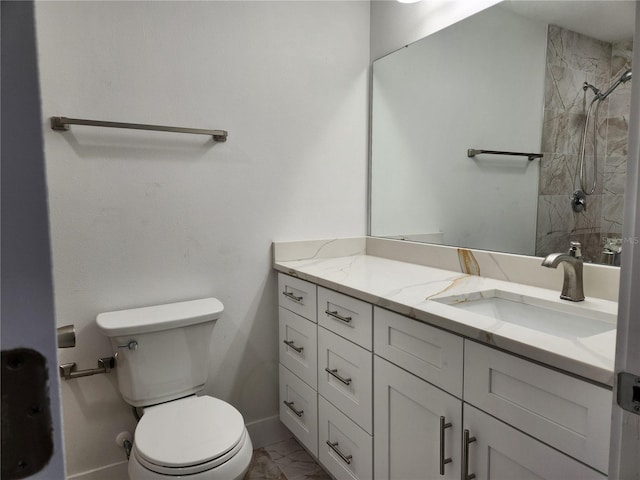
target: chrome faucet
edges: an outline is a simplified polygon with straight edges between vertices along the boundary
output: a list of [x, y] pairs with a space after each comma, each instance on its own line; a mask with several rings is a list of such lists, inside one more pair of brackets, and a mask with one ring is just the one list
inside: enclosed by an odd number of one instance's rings
[[542, 261], [542, 266], [551, 268], [555, 268], [561, 263], [563, 263], [564, 271], [564, 279], [562, 291], [560, 297], [561, 299], [573, 301], [582, 301], [585, 299], [583, 289], [583, 262], [580, 243], [572, 241], [570, 249], [568, 253], [556, 253], [550, 254]]

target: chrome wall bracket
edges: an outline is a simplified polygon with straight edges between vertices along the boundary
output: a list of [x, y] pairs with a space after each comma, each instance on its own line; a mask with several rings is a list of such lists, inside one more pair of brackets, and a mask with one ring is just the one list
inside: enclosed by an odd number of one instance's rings
[[106, 357], [98, 359], [98, 368], [81, 370], [76, 370], [77, 366], [75, 362], [67, 363], [59, 365], [60, 376], [66, 380], [98, 374], [109, 373], [115, 366], [115, 357]]
[[571, 196], [571, 206], [574, 212], [579, 213], [586, 209], [587, 205], [586, 204], [586, 195], [583, 191], [579, 189], [574, 192]]

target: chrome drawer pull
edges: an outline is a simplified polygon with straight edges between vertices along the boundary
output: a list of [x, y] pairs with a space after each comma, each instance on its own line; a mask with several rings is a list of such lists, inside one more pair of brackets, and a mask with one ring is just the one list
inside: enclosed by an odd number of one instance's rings
[[302, 296], [297, 296], [292, 293], [293, 292], [284, 291], [281, 293], [290, 299], [297, 302], [302, 302], [303, 298]]
[[469, 465], [469, 445], [477, 440], [475, 436], [470, 438], [470, 432], [466, 428], [463, 432], [463, 445], [462, 468], [462, 480], [472, 480], [477, 477], [474, 473], [468, 474]]
[[328, 440], [327, 439], [326, 444], [346, 463], [350, 465], [353, 457], [354, 456], [350, 455], [346, 456], [337, 448], [339, 444], [338, 442], [332, 443]]
[[283, 343], [297, 352], [300, 353], [304, 350], [304, 347], [296, 347], [294, 343], [294, 341], [291, 341], [283, 340]]
[[349, 384], [353, 381], [352, 380], [351, 378], [345, 378], [341, 376], [337, 373], [338, 369], [329, 369], [328, 367], [324, 369], [326, 370], [325, 371], [346, 385], [351, 385]]
[[445, 465], [452, 462], [451, 457], [445, 459], [445, 429], [452, 427], [452, 425], [449, 421], [445, 423], [445, 417], [440, 415], [440, 463], [440, 470], [439, 472], [441, 476], [445, 474]]
[[282, 402], [299, 417], [302, 417], [304, 410], [298, 410], [294, 408], [294, 402], [287, 402], [286, 400]]
[[339, 315], [337, 310], [333, 311], [325, 310], [325, 312], [327, 315], [332, 317], [338, 320], [348, 324], [352, 321], [352, 317], [346, 317]]

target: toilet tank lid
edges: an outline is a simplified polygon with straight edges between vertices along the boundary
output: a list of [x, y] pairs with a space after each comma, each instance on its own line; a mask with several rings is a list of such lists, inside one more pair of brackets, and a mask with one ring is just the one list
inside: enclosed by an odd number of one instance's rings
[[102, 334], [110, 337], [144, 333], [163, 330], [216, 320], [221, 317], [224, 309], [223, 305], [217, 298], [205, 298], [201, 299], [168, 304], [101, 313], [96, 318], [98, 328]]

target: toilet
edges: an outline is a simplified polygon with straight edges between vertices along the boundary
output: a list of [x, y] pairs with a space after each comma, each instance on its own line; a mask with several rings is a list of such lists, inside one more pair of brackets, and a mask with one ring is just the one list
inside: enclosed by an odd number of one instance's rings
[[253, 447], [240, 412], [228, 403], [210, 396], [195, 394], [203, 389], [208, 373], [209, 344], [215, 323], [222, 315], [224, 308], [221, 302], [213, 297], [196, 300], [99, 314], [96, 320], [99, 331], [109, 337], [115, 353], [118, 384], [121, 395], [128, 404], [142, 409], [143, 413], [136, 428], [128, 468], [129, 480], [154, 480], [187, 477], [191, 480], [241, 480], [247, 471], [251, 460]]

